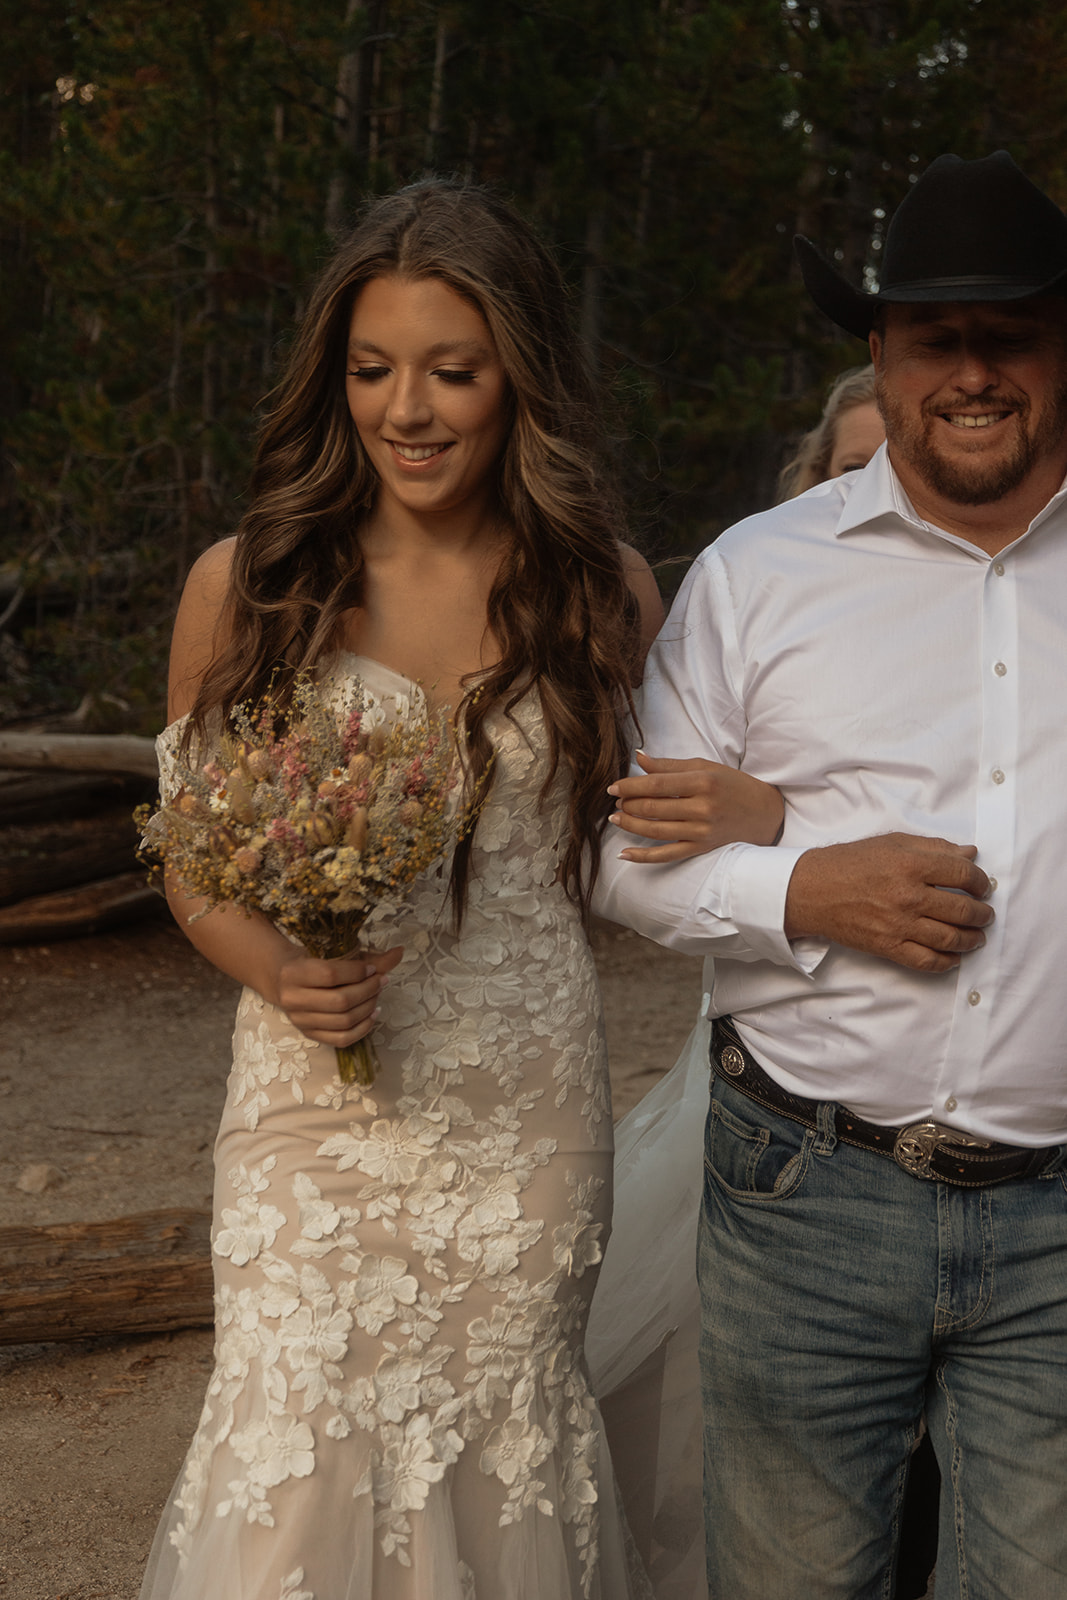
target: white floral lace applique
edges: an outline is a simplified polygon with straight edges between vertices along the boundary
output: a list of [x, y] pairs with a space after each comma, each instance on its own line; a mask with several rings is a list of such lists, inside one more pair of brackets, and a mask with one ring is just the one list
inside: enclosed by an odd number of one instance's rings
[[314, 1593], [299, 1586], [303, 1584], [304, 1578], [304, 1569], [302, 1567], [296, 1569], [283, 1580], [280, 1588], [278, 1600], [316, 1600]]

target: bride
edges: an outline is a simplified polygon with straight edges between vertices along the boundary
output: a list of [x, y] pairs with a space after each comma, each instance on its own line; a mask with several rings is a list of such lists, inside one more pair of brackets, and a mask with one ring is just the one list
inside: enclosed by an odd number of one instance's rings
[[[471, 185], [429, 180], [373, 203], [317, 284], [262, 433], [249, 508], [234, 539], [213, 547], [192, 569], [174, 630], [168, 728], [160, 740], [163, 793], [173, 792], [176, 754], [204, 747], [233, 706], [312, 668], [342, 704], [358, 690], [391, 716], [422, 695], [449, 709], [467, 780], [485, 801], [445, 872], [420, 878], [404, 903], [380, 907], [365, 930], [366, 952], [335, 961], [312, 960], [264, 919], [220, 906], [190, 923], [200, 906], [172, 881], [168, 891], [177, 920], [204, 955], [244, 984], [216, 1156], [213, 1250], [216, 1284], [216, 1361], [197, 1432], [154, 1543], [141, 1600], [620, 1600], [652, 1593], [617, 1501], [611, 1463], [582, 1348], [588, 1309], [610, 1223], [612, 1146], [609, 1087], [596, 980], [583, 930], [608, 787], [625, 768], [630, 688], [662, 613], [648, 566], [617, 540], [622, 519], [602, 465], [597, 415], [555, 264], [528, 226], [496, 197]], [[776, 793], [734, 772], [719, 785], [720, 838], [772, 839], [781, 811]], [[340, 1083], [334, 1052], [373, 1031], [381, 1070], [371, 1090]]]

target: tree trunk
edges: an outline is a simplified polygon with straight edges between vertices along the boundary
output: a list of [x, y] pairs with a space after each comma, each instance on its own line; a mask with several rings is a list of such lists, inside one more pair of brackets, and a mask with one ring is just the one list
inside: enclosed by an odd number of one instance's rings
[[141, 1214], [106, 1222], [0, 1228], [0, 1345], [158, 1331], [212, 1324], [212, 1276], [209, 1211], [174, 1209]]
[[337, 131], [338, 157], [328, 188], [326, 206], [326, 228], [335, 234], [345, 227], [353, 173], [359, 170], [370, 146], [371, 158], [376, 156], [376, 130], [371, 131], [370, 120], [386, 6], [385, 0], [374, 0], [367, 6], [359, 0], [348, 0], [345, 19], [346, 35], [353, 30], [360, 12], [365, 12], [364, 32], [355, 48], [346, 50], [338, 66], [334, 117]]
[[437, 22], [434, 62], [426, 134], [424, 144], [424, 162], [427, 167], [433, 167], [437, 157], [440, 138], [443, 128], [444, 85], [445, 69], [448, 52], [448, 24], [442, 15]]
[[[599, 369], [603, 314], [603, 286], [607, 232], [607, 193], [602, 181], [590, 193], [586, 224], [579, 331], [588, 362], [594, 372]], [[593, 117], [590, 142], [590, 171], [600, 175], [604, 170], [609, 134], [608, 90], [616, 75], [616, 63], [609, 57], [603, 69], [600, 93]]]
[[214, 63], [208, 63], [208, 111], [205, 130], [204, 163], [204, 221], [206, 240], [205, 249], [203, 314], [205, 334], [202, 356], [202, 417], [200, 481], [204, 512], [210, 513], [218, 496], [215, 451], [215, 430], [218, 419], [221, 365], [220, 338], [221, 315], [220, 266], [218, 243], [220, 224], [220, 167], [218, 113], [218, 90], [214, 75]]

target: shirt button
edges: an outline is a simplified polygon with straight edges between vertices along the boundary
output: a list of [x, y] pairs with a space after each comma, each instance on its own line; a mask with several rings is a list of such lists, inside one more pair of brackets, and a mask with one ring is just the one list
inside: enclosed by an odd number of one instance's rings
[[999, 561], [995, 562], [993, 567], [994, 573], [998, 576], [1003, 576], [1005, 572], [1005, 568], [1004, 563]]
[[951, 1095], [944, 1101], [944, 1110], [951, 1112], [957, 1108], [958, 1103], [956, 1097]]
[[1005, 774], [1002, 769], [994, 768], [991, 774], [993, 783], [999, 785], [1005, 781]]
[[997, 676], [1003, 677], [1007, 672], [1007, 667], [1005, 663], [999, 661], [995, 663], [994, 670]]
[[981, 993], [973, 988], [969, 993], [967, 997], [969, 1005], [973, 1007], [977, 1006], [981, 1000]]

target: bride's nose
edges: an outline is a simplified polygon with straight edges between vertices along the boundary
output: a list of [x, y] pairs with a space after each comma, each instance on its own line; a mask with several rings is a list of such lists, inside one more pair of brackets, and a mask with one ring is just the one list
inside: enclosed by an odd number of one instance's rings
[[419, 374], [407, 373], [398, 373], [390, 394], [387, 415], [388, 421], [396, 427], [407, 431], [426, 425], [432, 420], [433, 411], [425, 378]]

